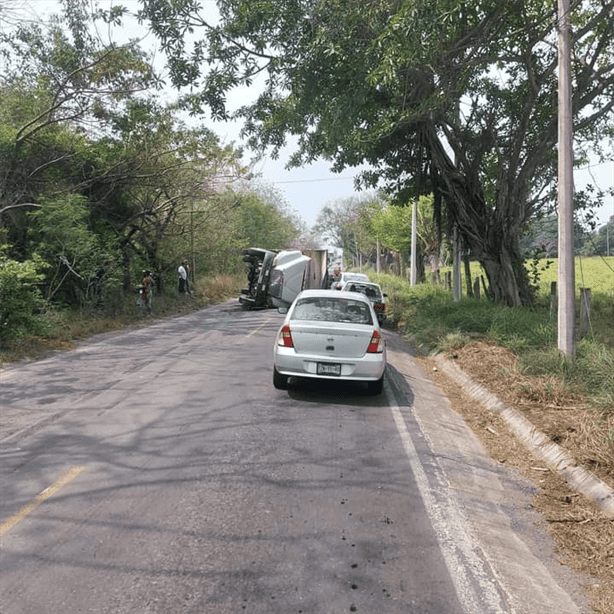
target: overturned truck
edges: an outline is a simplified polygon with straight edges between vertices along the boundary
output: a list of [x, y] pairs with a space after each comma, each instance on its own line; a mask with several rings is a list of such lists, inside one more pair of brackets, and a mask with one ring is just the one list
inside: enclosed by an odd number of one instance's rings
[[250, 248], [242, 251], [244, 261], [248, 266], [248, 286], [241, 290], [240, 302], [246, 309], [261, 309], [283, 307], [288, 307], [294, 300], [301, 290], [305, 289], [329, 287], [326, 250], [307, 250], [303, 252], [296, 250], [286, 250], [278, 252], [257, 248]]

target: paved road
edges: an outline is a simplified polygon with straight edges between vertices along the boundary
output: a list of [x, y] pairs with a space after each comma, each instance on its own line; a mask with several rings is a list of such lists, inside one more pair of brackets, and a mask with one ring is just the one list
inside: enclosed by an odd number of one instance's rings
[[386, 333], [390, 359], [384, 395], [370, 398], [360, 386], [298, 384], [285, 393], [272, 387], [272, 342], [282, 317], [274, 311], [243, 312], [232, 302], [136, 330], [103, 336], [72, 351], [2, 372], [2, 418], [0, 478], [0, 610], [1, 614], [76, 613], [235, 613], [332, 614], [345, 612], [435, 614], [547, 613], [576, 614], [584, 611], [569, 582], [557, 577], [533, 549], [519, 507], [531, 496], [527, 486], [493, 463], [412, 358], [410, 349], [395, 333]]

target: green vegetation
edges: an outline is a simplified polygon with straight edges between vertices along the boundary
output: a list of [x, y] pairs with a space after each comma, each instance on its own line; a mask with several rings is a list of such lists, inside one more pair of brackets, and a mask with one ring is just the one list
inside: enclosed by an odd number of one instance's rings
[[[385, 190], [391, 201], [404, 206], [420, 196], [432, 196], [433, 215], [440, 235], [456, 229], [462, 243], [485, 267], [493, 300], [508, 305], [531, 305], [534, 299], [523, 261], [520, 239], [528, 223], [552, 212], [556, 194], [558, 125], [552, 110], [557, 84], [557, 3], [553, 0], [500, 1], [496, 0], [426, 2], [414, 0], [372, 2], [272, 0], [219, 2], [219, 20], [209, 9], [209, 3], [162, 0], [142, 0], [140, 15], [167, 54], [171, 82], [190, 91], [182, 101], [193, 112], [209, 111], [219, 118], [228, 118], [227, 97], [234, 88], [252, 86], [256, 74], [265, 86], [232, 116], [243, 120], [244, 132], [251, 146], [278, 154], [292, 136], [296, 143], [289, 164], [298, 167], [318, 159], [329, 159], [335, 172], [365, 166], [358, 176], [360, 186]], [[612, 158], [613, 21], [614, 0], [573, 4], [574, 145], [576, 161], [584, 165], [591, 154], [601, 161]], [[595, 186], [576, 196], [576, 212], [603, 201], [605, 191]], [[365, 234], [356, 231], [355, 219], [346, 218], [355, 228], [343, 238], [365, 253]], [[374, 230], [390, 238], [390, 219], [382, 219]]]
[[145, 269], [152, 273], [161, 313], [173, 304], [178, 263], [187, 257], [195, 287], [201, 290], [199, 279], [223, 278], [243, 270], [240, 249], [254, 244], [267, 249], [281, 249], [300, 234], [297, 221], [279, 194], [250, 180], [239, 149], [221, 144], [217, 136], [204, 126], [187, 126], [176, 103], [164, 103], [158, 93], [161, 83], [152, 71], [153, 59], [134, 41], [121, 46], [98, 37], [100, 21], [119, 26], [124, 9], [91, 12], [79, 3], [63, 2], [63, 12], [44, 23], [16, 20], [13, 27], [0, 31], [0, 158], [0, 280], [2, 296], [1, 338], [4, 347], [53, 333], [54, 338], [75, 321], [126, 323], [135, 313], [135, 295]]
[[[388, 293], [389, 314], [398, 324], [401, 332], [411, 337], [424, 352], [445, 351], [482, 339], [487, 340], [510, 349], [519, 357], [520, 367], [527, 374], [554, 377], [585, 395], [592, 406], [614, 413], [614, 338], [613, 307], [614, 291], [612, 269], [614, 258], [583, 260], [576, 265], [583, 270], [583, 285], [592, 290], [591, 313], [591, 325], [588, 336], [578, 340], [575, 359], [569, 360], [561, 355], [557, 347], [557, 322], [550, 312], [550, 281], [556, 278], [556, 265], [550, 266], [539, 280], [538, 300], [532, 307], [512, 308], [483, 299], [466, 298], [453, 302], [452, 294], [441, 287], [424, 284], [411, 288], [405, 280], [395, 276], [370, 274]], [[479, 274], [477, 267], [471, 274]]]
[[23, 263], [7, 258], [0, 251], [0, 285], [2, 304], [2, 310], [0, 316], [0, 332], [2, 340], [7, 341], [19, 336], [20, 331], [28, 330], [38, 334], [44, 334], [48, 328], [40, 314], [45, 304], [38, 287], [43, 275], [44, 263], [39, 258]]

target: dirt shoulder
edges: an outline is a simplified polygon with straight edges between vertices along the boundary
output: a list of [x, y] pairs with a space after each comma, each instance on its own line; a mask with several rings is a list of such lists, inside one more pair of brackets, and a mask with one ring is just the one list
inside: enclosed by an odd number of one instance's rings
[[[614, 521], [606, 517], [595, 502], [572, 489], [569, 484], [532, 455], [517, 439], [499, 414], [486, 408], [437, 367], [433, 358], [422, 357], [418, 359], [438, 387], [444, 391], [454, 411], [461, 415], [492, 457], [499, 463], [514, 467], [533, 482], [538, 490], [531, 505], [541, 516], [556, 545], [560, 562], [594, 580], [584, 588], [596, 614], [611, 614], [614, 604]], [[521, 411], [532, 424], [574, 457], [579, 463], [614, 489], [614, 460], [611, 441], [600, 441], [591, 425], [599, 418], [586, 409], [582, 398], [557, 386], [552, 382], [526, 376], [517, 370], [517, 358], [508, 350], [483, 341], [459, 349], [449, 356], [466, 374], [486, 388], [507, 406]]]

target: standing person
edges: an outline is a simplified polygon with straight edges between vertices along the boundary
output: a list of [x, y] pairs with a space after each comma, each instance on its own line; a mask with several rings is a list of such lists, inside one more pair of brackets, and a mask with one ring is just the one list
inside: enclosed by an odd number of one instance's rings
[[153, 279], [149, 270], [145, 270], [142, 282], [143, 290], [142, 298], [143, 296], [143, 302], [146, 309], [148, 315], [152, 315], [153, 311], [152, 305], [153, 289]]
[[144, 309], [146, 309], [148, 315], [151, 315], [153, 311], [152, 306], [153, 284], [153, 280], [149, 270], [143, 271], [143, 276], [139, 290], [139, 296], [137, 300], [137, 306], [139, 315], [142, 315]]
[[187, 272], [186, 268], [187, 260], [183, 260], [178, 268], [178, 294], [185, 294], [188, 290], [188, 283]]

